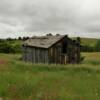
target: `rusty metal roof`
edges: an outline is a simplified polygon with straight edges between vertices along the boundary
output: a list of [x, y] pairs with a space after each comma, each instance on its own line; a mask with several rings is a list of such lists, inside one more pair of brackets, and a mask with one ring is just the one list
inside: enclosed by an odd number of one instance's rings
[[30, 46], [44, 48], [49, 48], [50, 47], [57, 42], [62, 39], [66, 36], [68, 35], [56, 35], [54, 36], [46, 36], [36, 37], [32, 37], [32, 38], [27, 40], [24, 42], [24, 46]]

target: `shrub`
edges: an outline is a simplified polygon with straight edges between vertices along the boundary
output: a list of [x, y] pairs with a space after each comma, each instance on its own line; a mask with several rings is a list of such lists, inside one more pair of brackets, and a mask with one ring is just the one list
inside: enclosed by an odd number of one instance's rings
[[100, 40], [98, 40], [95, 45], [95, 51], [100, 52]]
[[0, 42], [0, 53], [20, 53], [21, 51], [21, 45], [19, 44], [14, 44], [14, 42], [11, 43], [7, 40], [3, 40], [1, 41]]

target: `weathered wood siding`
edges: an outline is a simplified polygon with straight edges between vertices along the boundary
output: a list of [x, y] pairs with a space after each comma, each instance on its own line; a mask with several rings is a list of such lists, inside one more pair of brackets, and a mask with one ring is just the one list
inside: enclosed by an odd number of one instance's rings
[[[59, 42], [55, 45], [50, 48], [49, 49], [49, 63], [60, 64], [64, 64], [68, 63], [68, 56], [66, 52], [66, 54], [62, 54], [62, 41]], [[66, 46], [66, 48], [67, 48], [67, 47]]]
[[23, 60], [26, 61], [34, 63], [48, 63], [49, 59], [48, 58], [48, 50], [46, 49], [38, 48], [30, 47], [26, 46], [28, 47], [23, 47], [23, 53], [24, 51], [23, 56]]
[[[43, 63], [56, 64], [60, 64], [75, 63], [79, 63], [80, 61], [80, 45], [78, 44], [76, 44], [71, 40], [65, 37], [66, 38], [64, 38], [53, 45], [49, 48], [45, 49], [43, 48], [33, 47], [27, 46], [23, 46], [23, 59], [24, 61], [28, 61], [29, 63], [29, 61], [33, 63]], [[63, 52], [63, 47], [65, 47], [66, 52]], [[67, 43], [67, 46], [65, 46], [65, 43]]]
[[[49, 49], [49, 63], [60, 64], [74, 63], [78, 63], [80, 60], [80, 47], [74, 44], [73, 43], [73, 42], [69, 40], [66, 38], [62, 40], [57, 43], [50, 48]], [[67, 44], [67, 46], [65, 47], [67, 51], [68, 52], [64, 53], [62, 52], [63, 44], [65, 41]]]

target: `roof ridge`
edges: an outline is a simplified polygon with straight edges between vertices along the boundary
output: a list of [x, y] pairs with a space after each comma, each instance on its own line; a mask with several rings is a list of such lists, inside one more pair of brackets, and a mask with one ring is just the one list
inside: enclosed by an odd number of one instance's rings
[[28, 45], [26, 46], [30, 46], [44, 48], [49, 48], [50, 47], [62, 39], [66, 36], [68, 35], [60, 35], [58, 36], [54, 35], [52, 36], [45, 36], [39, 37], [41, 36], [31, 38], [24, 42], [26, 43], [23, 43]]

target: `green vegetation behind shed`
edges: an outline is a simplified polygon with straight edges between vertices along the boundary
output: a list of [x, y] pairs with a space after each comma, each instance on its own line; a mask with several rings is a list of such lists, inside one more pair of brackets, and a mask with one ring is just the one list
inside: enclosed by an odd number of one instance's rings
[[[21, 47], [23, 42], [27, 39], [28, 39], [28, 37], [24, 38], [26, 37], [22, 38], [16, 39], [6, 39], [4, 40], [0, 39], [0, 53], [21, 53], [22, 52], [22, 48]], [[95, 52], [100, 51], [100, 47], [99, 49], [100, 45], [100, 40], [99, 39], [85, 38], [81, 38], [81, 45], [85, 47], [81, 50], [85, 52]]]
[[94, 47], [99, 39], [86, 38], [81, 38], [81, 41], [82, 45], [88, 45]]

